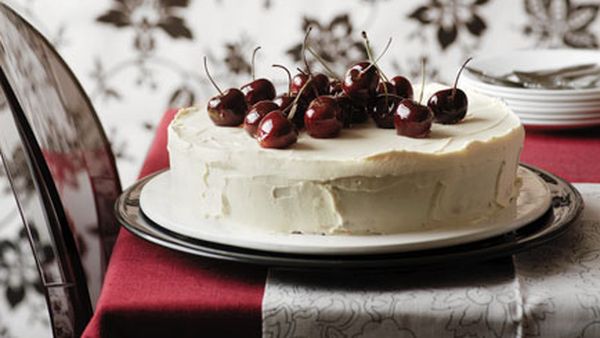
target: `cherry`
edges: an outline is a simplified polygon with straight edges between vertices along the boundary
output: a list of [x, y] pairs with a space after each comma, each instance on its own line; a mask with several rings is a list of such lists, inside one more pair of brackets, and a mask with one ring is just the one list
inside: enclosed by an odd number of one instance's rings
[[336, 137], [339, 133], [343, 126], [342, 119], [342, 111], [335, 97], [327, 95], [323, 95], [318, 97], [310, 103], [304, 117], [304, 124], [309, 135], [316, 138], [329, 138]]
[[257, 135], [257, 139], [261, 147], [266, 148], [274, 148], [281, 149], [286, 148], [297, 142], [298, 134], [296, 129], [293, 125], [280, 110], [276, 110], [270, 112], [263, 118], [258, 126]]
[[422, 78], [420, 96], [418, 102], [411, 99], [403, 99], [397, 106], [394, 112], [394, 124], [398, 135], [401, 135], [418, 138], [422, 138], [429, 135], [433, 119], [433, 114], [429, 107], [421, 104], [422, 98], [423, 98], [425, 78], [425, 62], [423, 59], [421, 68], [422, 74]]
[[272, 100], [276, 96], [276, 92], [273, 83], [269, 80], [264, 78], [256, 79], [255, 76], [255, 60], [256, 52], [262, 47], [256, 47], [253, 52], [252, 61], [252, 77], [253, 81], [245, 85], [240, 88], [243, 93], [244, 93], [247, 104], [250, 106], [260, 101], [265, 100]]
[[403, 99], [398, 105], [394, 113], [394, 124], [398, 135], [401, 135], [418, 138], [422, 138], [428, 136], [433, 120], [433, 114], [428, 107], [410, 99]]
[[251, 107], [248, 112], [244, 119], [244, 128], [252, 137], [256, 137], [256, 132], [261, 121], [269, 112], [280, 109], [278, 105], [272, 101], [267, 100], [263, 100], [258, 102]]
[[314, 75], [310, 75], [301, 71], [292, 78], [292, 82], [290, 86], [290, 93], [293, 95], [297, 95], [301, 91], [303, 87], [307, 86], [306, 91], [303, 91], [302, 98], [310, 102], [315, 98], [320, 95], [327, 95], [329, 92], [329, 78], [325, 75], [321, 73], [317, 73]]
[[288, 89], [287, 93], [281, 94], [273, 99], [273, 102], [278, 105], [280, 110], [284, 112], [288, 110], [294, 102], [295, 96], [291, 93], [292, 83], [292, 77], [290, 71], [284, 66], [277, 64], [273, 64], [272, 67], [278, 68], [282, 69], [286, 73], [288, 80]]
[[222, 126], [239, 126], [243, 121], [247, 106], [243, 94], [239, 89], [231, 88], [220, 94], [211, 98], [208, 102], [207, 109], [209, 116], [215, 125]]
[[428, 101], [428, 105], [435, 117], [435, 122], [446, 124], [455, 124], [461, 121], [466, 116], [468, 105], [468, 99], [464, 91], [457, 88], [457, 83], [461, 73], [471, 59], [470, 57], [463, 64], [459, 70], [455, 79], [454, 86], [451, 88], [439, 91], [433, 94]]
[[[323, 67], [325, 71], [329, 74], [330, 78], [324, 74], [318, 73], [313, 77], [316, 83], [316, 86], [320, 95], [330, 95], [337, 96], [343, 94], [342, 82], [336, 73], [332, 69], [324, 59], [316, 52], [310, 48], [307, 44], [305, 50], [308, 50]], [[307, 69], [309, 69], [308, 62], [307, 64], [305, 59]], [[325, 87], [325, 83], [329, 83], [326, 89]]]
[[312, 27], [308, 27], [304, 39], [302, 46], [302, 55], [305, 65], [306, 71], [299, 69], [299, 73], [295, 75], [290, 86], [290, 93], [293, 95], [299, 95], [303, 88], [308, 87], [307, 89], [303, 91], [302, 98], [308, 102], [312, 101], [315, 98], [320, 95], [325, 95], [329, 93], [329, 78], [325, 75], [321, 73], [312, 73], [306, 57], [306, 51], [308, 48], [308, 40]]
[[[304, 125], [304, 114], [308, 105], [315, 97], [314, 92], [310, 90], [309, 82], [309, 76], [305, 73], [302, 72], [293, 77], [290, 87], [290, 97], [293, 98], [292, 104], [296, 104], [296, 110], [293, 119], [294, 125], [301, 129]], [[292, 105], [288, 104], [284, 109], [288, 109]]]
[[363, 30], [362, 35], [366, 52], [368, 56], [368, 61], [364, 61], [354, 64], [345, 74], [342, 85], [345, 94], [360, 104], [367, 105], [372, 105], [376, 97], [380, 78], [382, 78], [387, 81], [387, 78], [380, 69], [377, 63], [386, 52], [391, 44], [392, 39], [390, 38], [385, 48], [378, 58], [374, 59], [367, 34]]
[[312, 75], [312, 79], [311, 85], [313, 90], [320, 95], [328, 95], [329, 93], [329, 83], [330, 83], [329, 79], [325, 74], [321, 73], [316, 73]]
[[260, 78], [249, 83], [245, 85], [240, 88], [245, 95], [245, 99], [248, 105], [252, 105], [260, 101], [265, 100], [271, 100], [276, 97], [276, 92], [273, 84], [269, 80], [264, 78]]
[[413, 90], [412, 85], [408, 79], [402, 76], [396, 76], [391, 79], [390, 78], [390, 83], [394, 88], [395, 94], [402, 97], [412, 99], [413, 97]]
[[293, 98], [294, 101], [284, 110], [284, 114], [289, 118], [294, 105], [295, 107], [294, 115], [290, 118], [293, 123], [297, 129], [302, 129], [304, 126], [304, 118], [309, 104], [306, 100]]
[[347, 70], [342, 83], [343, 92], [349, 97], [358, 103], [362, 104], [366, 104], [370, 99], [376, 95], [379, 81], [379, 74], [377, 69], [372, 63], [365, 61], [355, 64]]
[[338, 96], [343, 94], [342, 83], [340, 80], [334, 79], [330, 81], [329, 86], [329, 94], [334, 96]]
[[367, 110], [365, 106], [359, 105], [354, 102], [347, 96], [342, 94], [343, 95], [336, 96], [336, 100], [342, 111], [343, 123], [344, 127], [348, 127], [354, 124], [364, 123], [368, 120], [368, 116]]
[[280, 110], [285, 111], [293, 104], [295, 97], [296, 96], [290, 96], [290, 95], [286, 93], [284, 94], [280, 94], [271, 101], [278, 105]]
[[223, 92], [217, 85], [208, 70], [206, 57], [204, 57], [204, 66], [207, 76], [212, 84], [220, 94], [213, 97], [208, 101], [207, 110], [210, 118], [216, 126], [237, 126], [242, 123], [247, 110], [247, 106], [244, 98], [244, 94], [239, 90], [234, 88], [230, 88]]
[[304, 86], [305, 86], [306, 82], [308, 82], [309, 78], [308, 74], [304, 73], [305, 72], [300, 72], [293, 77], [292, 80], [290, 87], [290, 93], [293, 95], [297, 95]]
[[443, 124], [455, 124], [461, 121], [466, 115], [468, 104], [468, 99], [464, 91], [457, 89], [448, 89], [439, 91], [432, 95], [427, 104], [434, 114], [435, 118], [435, 122]]
[[412, 99], [413, 95], [413, 91], [411, 83], [404, 77], [400, 76], [396, 76], [389, 81], [381, 81], [378, 86], [378, 96], [370, 106], [369, 111], [374, 121], [379, 128], [391, 129], [394, 128], [394, 112], [401, 100], [401, 99], [406, 98]]
[[396, 89], [394, 85], [391, 82], [387, 81], [380, 81], [377, 87], [377, 92], [379, 95], [396, 94]]
[[380, 94], [371, 108], [370, 114], [378, 128], [391, 129], [395, 128], [394, 121], [394, 113], [396, 109], [402, 98], [393, 94], [388, 94], [387, 97], [383, 94]]

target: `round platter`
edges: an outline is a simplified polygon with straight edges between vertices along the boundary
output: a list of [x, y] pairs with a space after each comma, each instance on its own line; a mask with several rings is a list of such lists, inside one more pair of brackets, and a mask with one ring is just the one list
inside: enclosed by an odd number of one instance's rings
[[200, 240], [242, 248], [281, 253], [299, 254], [338, 255], [342, 254], [355, 255], [393, 253], [432, 249], [471, 242], [495, 236], [521, 227], [540, 217], [550, 207], [550, 192], [542, 180], [528, 169], [520, 168], [518, 173], [522, 183], [516, 205], [479, 222], [458, 227], [436, 228], [395, 234], [375, 235], [334, 235], [275, 233], [246, 228], [241, 224], [229, 224], [213, 219], [200, 219], [193, 213], [183, 213], [171, 207], [171, 201], [177, 200], [176, 192], [172, 191], [169, 170], [156, 176], [143, 187], [140, 197], [140, 207], [144, 215], [152, 221], [169, 231]]
[[140, 195], [143, 187], [157, 175], [150, 176], [134, 184], [121, 195], [116, 204], [116, 213], [119, 220], [129, 231], [146, 240], [164, 247], [200, 256], [254, 264], [294, 268], [376, 268], [385, 267], [410, 268], [442, 264], [449, 261], [465, 262], [489, 259], [514, 253], [543, 243], [561, 235], [578, 216], [583, 208], [583, 202], [579, 193], [567, 182], [549, 173], [533, 167], [520, 165], [530, 170], [542, 179], [550, 190], [551, 206], [543, 215], [525, 226], [498, 236], [465, 244], [433, 249], [394, 253], [359, 255], [326, 255], [281, 253], [261, 250], [247, 249], [192, 238], [166, 229], [144, 216], [140, 209]]

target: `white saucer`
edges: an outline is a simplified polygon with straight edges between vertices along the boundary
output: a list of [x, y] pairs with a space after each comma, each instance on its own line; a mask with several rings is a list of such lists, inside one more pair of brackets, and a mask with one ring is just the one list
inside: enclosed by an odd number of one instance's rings
[[506, 104], [512, 107], [532, 108], [539, 109], [550, 109], [548, 110], [557, 109], [562, 110], [566, 109], [585, 110], [594, 110], [600, 109], [600, 100], [596, 100], [584, 101], [583, 100], [558, 102], [539, 101], [521, 100], [509, 99], [502, 97]]
[[186, 218], [174, 212], [170, 205], [178, 200], [170, 192], [170, 172], [168, 171], [153, 178], [143, 187], [140, 197], [140, 207], [145, 215], [159, 225], [173, 232], [201, 240], [243, 248], [283, 253], [331, 255], [341, 254], [373, 254], [411, 251], [438, 248], [471, 242], [499, 235], [514, 230], [531, 222], [546, 212], [550, 205], [550, 191], [544, 182], [536, 175], [529, 170], [521, 167], [518, 172], [523, 182], [516, 206], [484, 222], [485, 224], [473, 224], [458, 228], [438, 229], [388, 235], [355, 236], [343, 235], [307, 235], [272, 233], [265, 233], [224, 224], [217, 220], [195, 219]]
[[521, 111], [526, 112], [531, 114], [550, 115], [571, 115], [569, 114], [578, 115], [600, 115], [600, 106], [583, 108], [563, 107], [547, 108], [549, 107], [529, 107], [516, 104], [511, 104], [507, 103], [510, 108], [515, 111]]
[[527, 127], [534, 127], [542, 129], [565, 129], [574, 128], [572, 129], [591, 127], [600, 125], [600, 118], [596, 119], [572, 120], [554, 120], [542, 119], [520, 118], [521, 122]]
[[515, 110], [512, 110], [522, 119], [540, 120], [551, 121], [577, 121], [600, 120], [600, 114], [550, 114], [532, 113]]

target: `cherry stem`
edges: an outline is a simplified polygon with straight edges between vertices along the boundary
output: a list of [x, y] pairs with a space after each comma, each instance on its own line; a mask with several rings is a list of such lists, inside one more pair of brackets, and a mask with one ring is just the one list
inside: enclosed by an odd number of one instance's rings
[[365, 31], [361, 31], [363, 32], [361, 34], [364, 41], [365, 48], [367, 55], [368, 59], [371, 61], [373, 60], [372, 55], [372, 51], [371, 49], [369, 40]]
[[[302, 47], [302, 53], [303, 59], [306, 69], [306, 71], [308, 75], [308, 79], [306, 83], [311, 83], [313, 78], [312, 72], [306, 56], [306, 50], [310, 48], [308, 44], [309, 37], [310, 33], [312, 30], [312, 26], [308, 26], [304, 39]], [[319, 94], [314, 84], [310, 84], [313, 89], [315, 96], [318, 96]]]
[[300, 73], [304, 75], [307, 75], [307, 73], [303, 70], [301, 68], [297, 67], [296, 70]]
[[452, 94], [452, 98], [453, 100], [456, 92], [456, 91], [459, 78], [461, 74], [466, 67], [466, 66], [472, 59], [472, 57], [469, 57], [462, 65], [458, 71], [454, 82]]
[[290, 95], [291, 91], [292, 77], [290, 72], [285, 66], [278, 64], [273, 64], [272, 67], [283, 69], [286, 73], [288, 78], [288, 96]]
[[425, 79], [425, 68], [426, 62], [425, 58], [422, 58], [421, 61], [421, 81], [422, 79], [421, 85], [420, 94], [418, 103], [421, 104], [424, 95]]
[[405, 97], [400, 96], [396, 94], [388, 93], [385, 93], [377, 95], [377, 97], [391, 97], [399, 99], [405, 99]]
[[388, 50], [391, 45], [392, 41], [392, 37], [390, 37], [387, 42], [385, 47], [384, 48], [384, 49], [380, 54], [375, 61], [376, 65], [380, 59], [386, 54]]
[[208, 78], [211, 83], [217, 90], [220, 94], [221, 95], [223, 95], [223, 93], [210, 74], [207, 64], [207, 58], [205, 55], [204, 58], [203, 58], [205, 71]]
[[310, 81], [307, 81], [301, 88], [297, 94], [294, 100], [291, 105], [288, 106], [283, 112], [288, 109], [291, 109], [289, 115], [287, 116], [288, 120], [292, 120], [297, 110], [297, 104], [302, 94], [309, 84]]
[[326, 61], [316, 52], [311, 48], [307, 46], [307, 49], [321, 64], [327, 72], [329, 76], [334, 78], [337, 80], [341, 81], [339, 76], [328, 66]]
[[255, 80], [255, 60], [257, 52], [262, 48], [259, 46], [257, 46], [253, 51], [252, 58], [251, 71], [252, 79]]
[[306, 50], [308, 46], [308, 41], [310, 33], [312, 30], [312, 26], [309, 26], [307, 29], [303, 42], [302, 49], [302, 53], [303, 59], [306, 69], [306, 71], [309, 75], [310, 77], [311, 73], [311, 72], [309, 64], [307, 60], [306, 54]]
[[372, 49], [366, 32], [362, 30], [362, 36], [364, 41], [365, 47], [366, 53], [367, 51], [367, 56], [371, 64], [365, 69], [361, 72], [364, 72], [368, 71], [371, 67], [375, 67], [381, 76], [384, 80], [384, 81], [388, 81], [388, 79], [377, 64], [378, 60], [383, 56], [388, 49], [390, 44], [391, 44], [392, 39], [390, 38], [384, 50], [377, 59], [373, 59]]

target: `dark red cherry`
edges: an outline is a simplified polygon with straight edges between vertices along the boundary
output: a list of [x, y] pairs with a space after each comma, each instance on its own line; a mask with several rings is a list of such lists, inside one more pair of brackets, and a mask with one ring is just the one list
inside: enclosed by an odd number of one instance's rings
[[354, 102], [347, 96], [342, 94], [343, 95], [336, 96], [336, 100], [342, 112], [342, 118], [344, 127], [348, 127], [354, 124], [365, 123], [368, 119], [368, 115], [366, 107], [362, 105], [359, 105]]
[[390, 78], [390, 83], [395, 89], [395, 94], [404, 98], [413, 99], [413, 90], [412, 85], [408, 79], [402, 76], [396, 76], [391, 79]]
[[433, 118], [433, 114], [427, 106], [422, 105], [415, 101], [410, 99], [403, 99], [397, 106], [394, 115], [394, 124], [398, 135], [409, 136], [409, 137], [420, 138], [426, 137], [429, 133], [431, 128]]
[[270, 80], [264, 78], [260, 78], [253, 81], [245, 85], [240, 88], [244, 94], [247, 105], [250, 106], [260, 101], [265, 100], [273, 100], [276, 95], [276, 91], [274, 86]]
[[378, 85], [377, 90], [378, 95], [391, 94], [396, 94], [396, 89], [392, 83], [385, 81], [380, 81]]
[[308, 74], [302, 73], [297, 73], [292, 79], [290, 86], [290, 94], [294, 96], [298, 95], [298, 94], [304, 86], [308, 80], [309, 78]]
[[[303, 99], [299, 99], [296, 103], [296, 107], [295, 110], [294, 115], [291, 119], [291, 120], [296, 127], [298, 129], [302, 129], [304, 126], [304, 119], [305, 113], [308, 107], [308, 105], [307, 101]], [[289, 116], [294, 108], [292, 107], [283, 113], [287, 116]]]
[[439, 91], [432, 95], [428, 101], [428, 106], [433, 113], [435, 122], [445, 124], [454, 124], [460, 122], [466, 115], [468, 104], [468, 99], [464, 91], [457, 88], [455, 89], [452, 88]]
[[292, 96], [287, 94], [283, 94], [279, 95], [273, 99], [273, 102], [278, 105], [280, 110], [285, 111], [289, 106], [293, 104], [295, 97], [296, 96]]
[[320, 95], [327, 95], [329, 92], [329, 81], [328, 77], [321, 73], [318, 73], [311, 77], [308, 74], [300, 73], [292, 78], [292, 82], [290, 88], [290, 93], [295, 96], [298, 95], [307, 82], [309, 82], [304, 90], [301, 95], [302, 99], [303, 99], [309, 102], [315, 98]]
[[384, 95], [379, 95], [376, 100], [371, 109], [370, 113], [372, 118], [377, 126], [377, 127], [387, 129], [392, 129], [395, 127], [394, 122], [394, 116], [396, 109], [398, 105], [402, 99], [398, 97], [394, 96], [387, 96], [387, 100]]
[[268, 100], [264, 100], [256, 103], [250, 108], [244, 119], [244, 128], [252, 137], [256, 137], [256, 133], [258, 126], [261, 121], [269, 112], [280, 109], [278, 105], [272, 101]]
[[244, 95], [239, 89], [231, 88], [218, 95], [213, 97], [208, 101], [207, 110], [210, 118], [216, 126], [239, 126], [243, 121], [247, 110], [247, 106], [244, 97]]
[[343, 94], [342, 84], [340, 80], [334, 79], [330, 81], [329, 86], [329, 94], [334, 96], [338, 96]]
[[319, 95], [329, 95], [329, 78], [325, 75], [321, 73], [314, 73], [312, 76], [312, 83], [311, 81], [312, 88], [308, 88], [307, 90], [312, 90], [316, 91]]
[[342, 111], [336, 100], [336, 97], [326, 95], [318, 97], [310, 103], [304, 117], [304, 122], [307, 133], [311, 136], [317, 138], [329, 138], [336, 137], [339, 133], [343, 126], [342, 119]]
[[347, 70], [343, 80], [342, 87], [345, 94], [355, 101], [361, 104], [365, 104], [376, 95], [379, 81], [379, 74], [376, 67], [369, 62], [364, 61], [357, 63]]
[[257, 139], [261, 147], [266, 148], [274, 148], [281, 149], [286, 148], [297, 142], [298, 132], [294, 126], [280, 110], [276, 110], [270, 112], [263, 118], [258, 127], [257, 134]]
[[458, 81], [463, 70], [472, 58], [468, 58], [462, 65], [458, 71], [452, 88], [441, 90], [433, 94], [428, 101], [428, 106], [433, 113], [435, 122], [445, 124], [454, 124], [459, 122], [466, 116], [468, 105], [468, 99], [466, 94], [461, 90], [457, 88]]

